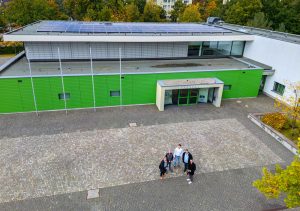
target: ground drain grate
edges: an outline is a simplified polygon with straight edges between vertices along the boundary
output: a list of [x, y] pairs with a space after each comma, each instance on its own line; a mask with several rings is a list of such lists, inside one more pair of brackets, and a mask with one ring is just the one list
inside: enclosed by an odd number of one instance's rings
[[99, 198], [99, 189], [91, 189], [93, 190], [88, 190], [87, 195], [87, 199], [90, 199]]

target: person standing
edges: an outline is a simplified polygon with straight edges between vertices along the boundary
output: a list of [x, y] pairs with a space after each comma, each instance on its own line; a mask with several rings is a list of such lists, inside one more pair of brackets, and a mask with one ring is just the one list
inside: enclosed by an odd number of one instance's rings
[[193, 180], [194, 173], [196, 170], [196, 165], [193, 161], [192, 158], [189, 163], [187, 173], [189, 177], [187, 180], [189, 185], [190, 184], [194, 181]]
[[179, 145], [175, 148], [174, 153], [174, 157], [175, 155], [174, 160], [174, 168], [179, 167], [180, 167], [180, 162], [183, 151], [181, 147], [181, 144], [177, 144]]
[[171, 151], [170, 149], [168, 153], [167, 152], [165, 156], [167, 161], [167, 167], [170, 172], [173, 172], [172, 166], [172, 162], [174, 158], [173, 153]]
[[184, 164], [184, 171], [185, 173], [187, 169], [190, 162], [191, 159], [192, 161], [193, 157], [191, 153], [189, 153], [188, 149], [185, 149], [185, 151], [182, 156], [182, 160]]
[[167, 164], [167, 160], [165, 156], [164, 158], [161, 162], [159, 166], [160, 172], [160, 176], [161, 180], [165, 178], [164, 177], [166, 172]]

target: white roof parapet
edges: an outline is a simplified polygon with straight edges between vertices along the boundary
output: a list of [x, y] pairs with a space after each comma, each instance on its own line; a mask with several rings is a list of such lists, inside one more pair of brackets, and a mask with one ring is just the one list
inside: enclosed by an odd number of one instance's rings
[[254, 40], [254, 36], [250, 34], [242, 33], [232, 30], [225, 29], [200, 23], [128, 23], [123, 23], [117, 22], [113, 23], [97, 22], [64, 21], [63, 21], [40, 21], [4, 34], [3, 37], [5, 41], [41, 42], [175, 42], [220, 41], [250, 41]]
[[254, 35], [228, 35], [224, 36], [220, 35], [198, 36], [194, 36], [162, 35], [158, 36], [148, 35], [130, 36], [110, 35], [111, 36], [83, 35], [78, 36], [72, 35], [63, 35], [65, 36], [57, 35], [24, 35], [4, 34], [3, 37], [4, 41], [11, 41], [34, 42], [182, 42], [217, 41], [254, 41]]
[[0, 66], [0, 72], [7, 68], [8, 67], [22, 57], [25, 53], [25, 51], [23, 51], [19, 53], [15, 56], [9, 59], [3, 64]]

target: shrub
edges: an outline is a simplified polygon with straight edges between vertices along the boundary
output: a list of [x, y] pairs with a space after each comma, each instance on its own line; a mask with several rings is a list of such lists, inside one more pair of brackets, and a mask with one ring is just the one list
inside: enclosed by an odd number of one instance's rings
[[293, 140], [297, 140], [300, 134], [300, 132], [298, 128], [293, 128], [295, 129], [292, 128], [286, 131], [286, 136], [291, 139]]
[[270, 114], [265, 114], [261, 119], [264, 123], [272, 127], [277, 130], [281, 130], [284, 126], [287, 127], [286, 124], [288, 124], [287, 118], [284, 114], [280, 113], [268, 113]]

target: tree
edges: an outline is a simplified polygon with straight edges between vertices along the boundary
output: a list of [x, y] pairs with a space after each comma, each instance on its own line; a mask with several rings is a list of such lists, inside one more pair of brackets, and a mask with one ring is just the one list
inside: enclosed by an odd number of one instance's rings
[[42, 0], [14, 0], [8, 2], [4, 12], [6, 17], [7, 17], [8, 22], [17, 24], [18, 25], [25, 25], [39, 20], [50, 19], [58, 19], [61, 17], [58, 17], [59, 11], [58, 6], [55, 1], [49, 0], [48, 1]]
[[67, 15], [71, 18], [75, 20], [81, 20], [86, 16], [87, 10], [89, 7], [91, 3], [89, 0], [65, 0], [63, 1], [64, 9]]
[[102, 21], [110, 21], [112, 19], [112, 15], [113, 13], [111, 9], [106, 6], [100, 11], [99, 16], [99, 20]]
[[282, 22], [284, 18], [281, 14], [280, 10], [281, 10], [283, 6], [281, 0], [261, 0], [262, 2], [263, 8], [262, 6], [262, 11], [265, 15], [266, 20], [267, 19], [271, 22], [271, 26], [273, 29], [278, 28], [280, 23]]
[[272, 23], [266, 18], [264, 13], [263, 12], [259, 12], [257, 13], [256, 13], [253, 19], [249, 21], [248, 21], [247, 25], [253, 27], [255, 27], [267, 29], [271, 29], [271, 27]]
[[159, 6], [154, 3], [153, 1], [148, 1], [150, 2], [147, 2], [144, 8], [144, 12], [143, 17], [144, 22], [159, 22], [163, 21], [162, 13], [163, 14], [164, 14], [164, 10]]
[[245, 0], [232, 0], [227, 3], [227, 9], [225, 13], [225, 21], [231, 23], [235, 24], [246, 25], [246, 24], [249, 20], [254, 18], [255, 13], [260, 12], [262, 8], [262, 4], [260, 0], [251, 0], [253, 1]]
[[[281, 194], [285, 194], [285, 198], [284, 201], [289, 208], [300, 206], [300, 161], [299, 157], [300, 151], [299, 153], [294, 159], [289, 166], [286, 167], [286, 169], [282, 169], [279, 165], [276, 165], [275, 173], [269, 172], [265, 166], [262, 170], [263, 175], [262, 178], [257, 180], [253, 182], [253, 186], [255, 187], [268, 198], [278, 198]], [[300, 139], [299, 137], [298, 148], [300, 149]]]
[[184, 12], [186, 5], [181, 1], [183, 0], [177, 0], [174, 4], [173, 10], [171, 11], [171, 15], [170, 17], [172, 22], [177, 22], [180, 16]]
[[125, 21], [130, 22], [136, 22], [140, 20], [140, 13], [138, 8], [135, 4], [131, 3], [132, 4], [129, 4], [124, 7], [125, 17]]
[[144, 12], [144, 8], [146, 4], [146, 0], [133, 0], [133, 2], [132, 3], [136, 5], [138, 7], [140, 15], [141, 14]]
[[286, 115], [291, 121], [291, 126], [293, 129], [296, 128], [297, 124], [297, 120], [298, 122], [300, 119], [300, 82], [291, 83], [287, 82], [286, 81], [286, 86], [288, 89], [290, 93], [287, 95], [283, 96], [278, 100], [275, 101], [275, 107], [276, 107], [282, 110], [282, 112], [286, 114]]
[[202, 16], [204, 20], [205, 18], [205, 20], [210, 16], [212, 16], [217, 9], [217, 4], [216, 0], [209, 0], [204, 4]]
[[202, 20], [201, 17], [200, 13], [198, 9], [198, 5], [194, 5], [192, 4], [188, 6], [187, 6], [184, 11], [182, 15], [180, 17], [180, 21], [183, 22], [200, 22]]
[[0, 7], [0, 31], [4, 29], [6, 25], [6, 21], [4, 9], [3, 7]]
[[275, 30], [281, 32], [286, 32], [285, 24], [284, 23], [280, 23], [277, 29]]

